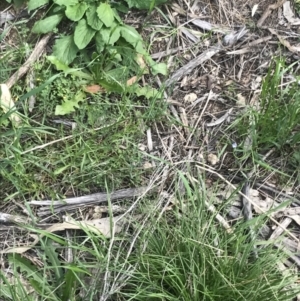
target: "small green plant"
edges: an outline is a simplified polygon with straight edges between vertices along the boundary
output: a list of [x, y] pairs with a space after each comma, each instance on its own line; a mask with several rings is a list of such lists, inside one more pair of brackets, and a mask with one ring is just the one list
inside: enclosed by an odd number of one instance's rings
[[245, 113], [228, 128], [237, 127], [238, 133], [237, 139], [246, 143], [241, 143], [241, 148], [236, 150], [236, 154], [241, 153], [242, 157], [239, 156], [241, 160], [245, 161], [251, 156], [256, 163], [263, 164], [265, 168], [271, 168], [260, 161], [262, 156], [272, 149], [275, 156], [279, 156], [278, 164], [286, 167], [286, 171], [279, 171], [277, 167], [277, 173], [285, 177], [292, 174], [299, 169], [300, 165], [299, 155], [300, 135], [300, 103], [299, 80], [296, 76], [296, 80], [281, 87], [281, 83], [285, 83], [287, 73], [292, 71], [293, 65], [287, 67], [283, 59], [276, 59], [272, 63], [268, 72], [262, 83], [261, 93], [259, 101], [254, 107], [249, 107]]
[[[187, 195], [183, 198], [182, 193], [178, 194], [180, 206], [170, 218], [162, 218], [159, 223], [155, 218], [148, 230], [144, 229], [141, 243], [131, 258], [131, 266], [137, 266], [123, 290], [117, 295], [116, 300], [132, 300], [139, 301], [143, 300], [156, 301], [162, 300], [191, 301], [234, 301], [239, 300], [256, 301], [258, 296], [261, 301], [273, 300], [271, 299], [291, 301], [299, 289], [290, 287], [296, 279], [296, 275], [283, 276], [277, 265], [284, 257], [283, 251], [274, 249], [271, 243], [262, 247], [258, 247], [258, 259], [253, 256], [253, 243], [245, 233], [246, 223], [239, 223], [232, 227], [232, 233], [228, 233], [215, 221], [213, 216], [204, 205], [209, 199], [205, 193], [205, 183], [198, 179], [194, 187], [185, 179]], [[263, 218], [259, 217], [251, 222], [257, 226], [256, 231], [264, 224]]]
[[[154, 76], [159, 73], [166, 75], [167, 69], [164, 63], [156, 64], [151, 58], [144, 46], [143, 40], [139, 33], [131, 26], [125, 25], [120, 18], [118, 11], [122, 11], [133, 7], [141, 9], [152, 9], [157, 1], [143, 1], [129, 0], [123, 4], [96, 0], [83, 1], [79, 0], [30, 0], [27, 7], [31, 12], [46, 4], [50, 5], [47, 15], [44, 19], [37, 21], [34, 25], [32, 31], [38, 34], [44, 34], [55, 30], [63, 20], [70, 20], [69, 28], [64, 31], [72, 34], [61, 34], [60, 38], [56, 40], [53, 49], [53, 55], [49, 57], [50, 62], [54, 64], [58, 70], [67, 75], [72, 74], [77, 77], [86, 85], [90, 83], [100, 85], [105, 91], [120, 93], [128, 92], [147, 97], [157, 97], [158, 92], [149, 86], [141, 87], [133, 80], [128, 84], [133, 77], [137, 78], [143, 74], [151, 72]], [[87, 96], [82, 90], [63, 101], [55, 110], [57, 115], [64, 115], [72, 112]], [[157, 3], [163, 3], [165, 0], [161, 0]], [[77, 68], [86, 70], [80, 72]], [[68, 66], [73, 63], [72, 69]]]
[[38, 251], [43, 259], [43, 267], [39, 268], [37, 264], [33, 264], [30, 260], [18, 254], [8, 254], [8, 263], [11, 268], [10, 276], [4, 274], [3, 271], [0, 271], [0, 296], [5, 298], [5, 300], [40, 300], [40, 298], [44, 298], [44, 300], [49, 300], [62, 301], [75, 300], [76, 290], [80, 283], [79, 279], [90, 273], [85, 268], [77, 266], [74, 264], [65, 264], [59, 257], [59, 253], [53, 245], [53, 241], [50, 239], [44, 239], [39, 250]]
[[299, 122], [300, 124], [300, 94], [298, 81], [288, 85], [284, 88], [279, 87], [283, 77], [291, 67], [286, 67], [284, 61], [278, 59], [275, 62], [275, 67], [274, 72], [271, 67], [262, 85], [261, 102], [261, 111], [256, 115], [257, 135], [257, 143], [259, 147], [266, 147], [268, 148], [274, 146], [280, 150], [281, 150], [286, 146], [294, 147], [300, 143]]

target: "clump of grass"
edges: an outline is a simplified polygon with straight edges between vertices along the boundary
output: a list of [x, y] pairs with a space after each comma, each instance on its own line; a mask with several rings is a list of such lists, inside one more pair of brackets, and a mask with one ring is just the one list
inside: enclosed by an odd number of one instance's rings
[[[82, 86], [76, 78], [69, 76], [59, 78], [45, 86], [36, 96], [36, 103], [33, 112], [29, 114], [26, 102], [18, 103], [18, 111], [23, 113], [24, 125], [18, 128], [10, 129], [9, 114], [0, 116], [0, 121], [2, 125], [0, 129], [0, 162], [3, 167], [0, 171], [3, 190], [3, 199], [8, 200], [12, 197], [31, 198], [57, 197], [64, 194], [73, 186], [80, 193], [103, 190], [107, 184], [110, 189], [141, 185], [144, 173], [142, 156], [139, 151], [138, 144], [144, 141], [147, 128], [152, 126], [154, 122], [159, 121], [165, 114], [166, 105], [159, 95], [147, 98], [138, 96], [126, 90], [120, 94], [108, 93], [89, 95], [74, 112], [65, 116], [55, 116], [55, 107], [60, 104], [64, 96], [69, 96]], [[36, 68], [36, 76], [41, 82], [45, 82], [57, 73], [50, 66], [48, 60], [43, 60]], [[56, 140], [61, 141], [31, 152], [23, 153], [29, 150]], [[67, 125], [72, 122], [77, 125], [73, 130]], [[63, 123], [54, 123], [55, 119]], [[72, 135], [72, 138], [63, 139]], [[97, 128], [102, 129], [93, 131]]]
[[[196, 188], [187, 187], [190, 193], [186, 201], [188, 206], [180, 216], [175, 213], [171, 220], [163, 219], [158, 223], [154, 222], [149, 232], [145, 231], [141, 246], [136, 252], [136, 256], [132, 258], [132, 265], [138, 263], [138, 267], [132, 275], [124, 290], [117, 296], [123, 300], [185, 300], [201, 300], [228, 301], [245, 300], [249, 301], [264, 300], [291, 300], [296, 294], [296, 290], [290, 287], [295, 282], [295, 277], [283, 277], [276, 264], [284, 258], [280, 251], [273, 249], [271, 245], [258, 249], [258, 259], [253, 256], [253, 244], [245, 231], [245, 224], [239, 223], [233, 227], [233, 233], [229, 234], [217, 223], [212, 215], [204, 205], [206, 196]], [[254, 221], [257, 226], [262, 225], [263, 220], [258, 219]]]
[[[86, 230], [84, 236], [75, 235], [68, 240], [60, 236], [42, 232], [46, 235], [40, 242], [40, 246], [35, 247], [43, 263], [43, 268], [39, 269], [37, 265], [19, 255], [9, 255], [8, 259], [11, 269], [12, 279], [8, 279], [4, 272], [0, 273], [0, 296], [7, 300], [51, 300], [55, 301], [82, 300], [168, 300], [185, 301], [192, 300], [235, 301], [240, 300], [255, 301], [280, 300], [292, 300], [300, 289], [293, 285], [298, 278], [291, 273], [282, 274], [277, 265], [285, 260], [284, 253], [268, 244], [256, 242], [257, 258], [254, 254], [254, 242], [247, 234], [248, 225], [242, 222], [232, 225], [232, 232], [226, 232], [204, 205], [208, 198], [205, 192], [205, 185], [203, 179], [198, 179], [197, 187], [185, 181], [186, 195], [178, 194], [178, 207], [169, 215], [164, 215], [157, 219], [159, 212], [153, 212], [153, 199], [150, 211], [149, 200], [140, 201], [138, 211], [146, 212], [149, 217], [153, 213], [153, 220], [139, 225], [137, 220], [132, 223], [134, 235], [129, 231], [126, 236], [120, 233], [111, 241]], [[66, 263], [63, 259], [65, 247], [72, 251], [73, 263]], [[264, 222], [264, 217], [258, 217], [251, 221], [256, 232]], [[15, 286], [10, 280], [19, 282]], [[130, 233], [134, 239], [129, 237]]]
[[262, 86], [261, 101], [261, 111], [256, 115], [257, 133], [257, 143], [258, 147], [267, 148], [274, 146], [282, 151], [285, 146], [294, 147], [300, 143], [300, 134], [299, 130], [300, 116], [300, 95], [298, 82], [294, 82], [285, 86], [284, 88], [279, 88], [283, 77], [291, 67], [286, 68], [283, 61], [279, 59], [275, 61], [275, 71], [270, 70], [265, 78]]
[[245, 113], [229, 127], [237, 127], [237, 140], [246, 142], [241, 144], [241, 148], [235, 153], [242, 153], [242, 161], [246, 160], [251, 156], [254, 162], [261, 162], [261, 157], [272, 149], [275, 156], [279, 158], [278, 163], [276, 168], [282, 170], [282, 174], [285, 178], [289, 175], [295, 175], [295, 171], [299, 170], [300, 164], [300, 155], [299, 151], [300, 139], [300, 130], [299, 126], [300, 122], [300, 96], [298, 80], [287, 83], [291, 80], [287, 75], [292, 72], [293, 65], [287, 67], [283, 59], [275, 59], [272, 63], [266, 76], [263, 80], [259, 102], [248, 108]]

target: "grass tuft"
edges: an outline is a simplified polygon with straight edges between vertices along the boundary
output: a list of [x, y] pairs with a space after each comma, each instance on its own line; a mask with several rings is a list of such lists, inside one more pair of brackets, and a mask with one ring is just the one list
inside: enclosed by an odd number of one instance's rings
[[[132, 264], [138, 262], [138, 267], [133, 274], [126, 287], [119, 295], [123, 300], [195, 300], [231, 301], [242, 300], [252, 301], [261, 300], [290, 300], [297, 292], [290, 287], [296, 279], [291, 276], [284, 278], [276, 265], [284, 259], [283, 253], [268, 245], [258, 249], [258, 259], [253, 256], [253, 243], [245, 231], [245, 223], [239, 223], [234, 226], [232, 234], [227, 233], [215, 220], [205, 206], [205, 196], [194, 188], [188, 187], [193, 196], [186, 201], [188, 205], [183, 213], [173, 215], [171, 219], [163, 218], [159, 223], [155, 223], [155, 219], [141, 240], [141, 244], [132, 260]], [[262, 225], [263, 221], [260, 217], [255, 222], [257, 227]]]

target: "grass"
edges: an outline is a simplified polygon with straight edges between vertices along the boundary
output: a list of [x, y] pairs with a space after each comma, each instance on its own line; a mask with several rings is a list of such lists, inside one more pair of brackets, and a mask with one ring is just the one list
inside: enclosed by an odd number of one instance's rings
[[[5, 256], [6, 266], [0, 272], [0, 297], [4, 300], [51, 300], [55, 301], [120, 300], [248, 300], [291, 300], [300, 291], [294, 284], [297, 279], [296, 275], [281, 272], [279, 266], [286, 258], [282, 251], [274, 248], [272, 240], [267, 243], [257, 234], [255, 245], [248, 232], [249, 223], [238, 221], [231, 223], [232, 233], [227, 233], [215, 219], [217, 213], [225, 214], [223, 209], [230, 203], [228, 199], [214, 215], [207, 208], [204, 202], [211, 202], [207, 190], [205, 174], [198, 175], [194, 183], [176, 172], [174, 179], [180, 179], [185, 185], [185, 194], [171, 186], [177, 204], [169, 214], [162, 214], [159, 195], [148, 196], [138, 200], [132, 213], [133, 221], [124, 232], [108, 239], [83, 229], [70, 235], [50, 234], [41, 230], [31, 229], [33, 233], [45, 235], [37, 246], [23, 256], [15, 253]], [[168, 111], [160, 92], [150, 96], [139, 96], [128, 87], [120, 93], [112, 92], [86, 95], [72, 113], [62, 116], [54, 115], [57, 108], [65, 99], [72, 100], [87, 82], [73, 74], [63, 74], [56, 70], [48, 60], [42, 59], [32, 67], [40, 90], [31, 91], [23, 80], [13, 87], [12, 92], [23, 120], [22, 127], [13, 127], [9, 121], [10, 112], [0, 115], [0, 175], [2, 191], [0, 205], [7, 206], [13, 201], [21, 205], [31, 199], [56, 199], [75, 194], [80, 195], [96, 192], [149, 184], [149, 171], [142, 167], [147, 160], [137, 145], [145, 142], [145, 131], [159, 121], [167, 128]], [[300, 170], [299, 135], [299, 94], [296, 82], [279, 88], [291, 66], [287, 68], [283, 60], [279, 58], [264, 79], [261, 96], [260, 110], [249, 108], [226, 130], [226, 137], [235, 137], [239, 146], [235, 152], [237, 164], [248, 169], [259, 163], [264, 172], [274, 170], [284, 184]], [[17, 70], [24, 57], [25, 49], [13, 49], [8, 47], [1, 53], [0, 68], [1, 82], [5, 82], [13, 70]], [[113, 57], [97, 58], [89, 62], [87, 53], [83, 53], [76, 61], [76, 70], [88, 70], [95, 78], [103, 76], [102, 70], [113, 61]], [[250, 221], [256, 234], [268, 220], [264, 214]], [[274, 147], [273, 160], [279, 159], [276, 165], [262, 160], [263, 155]], [[28, 92], [36, 96], [36, 104], [32, 112], [28, 111]], [[65, 250], [72, 250], [73, 262], [66, 261]], [[246, 149], [244, 142], [250, 136], [252, 143], [251, 149]], [[141, 221], [134, 219], [134, 215], [144, 213], [145, 218]], [[175, 29], [171, 28], [165, 36], [174, 35]], [[145, 76], [151, 86], [155, 86], [151, 77]], [[106, 72], [106, 76], [113, 79], [113, 73]], [[20, 30], [20, 37], [25, 39], [25, 34]], [[258, 259], [253, 251], [257, 247]], [[60, 221], [60, 215], [52, 218]], [[76, 124], [75, 128], [71, 128], [70, 123]], [[128, 74], [122, 73], [125, 79]]]
[[[258, 259], [253, 258], [253, 245], [245, 231], [245, 223], [238, 223], [233, 228], [234, 234], [228, 234], [225, 230], [221, 230], [219, 224], [215, 221], [213, 216], [204, 205], [204, 201], [207, 197], [205, 193], [197, 192], [199, 183], [194, 187], [188, 187], [191, 193], [188, 202], [189, 206], [185, 208], [180, 217], [175, 215], [171, 220], [164, 219], [155, 227], [144, 234], [141, 247], [133, 259], [133, 264], [137, 261], [139, 265], [128, 282], [124, 291], [120, 294], [124, 300], [246, 300], [257, 300], [258, 295], [260, 300], [289, 300], [294, 293], [286, 289], [293, 281], [291, 277], [283, 278], [276, 264], [283, 259], [281, 251], [274, 251], [270, 245], [260, 249]], [[259, 217], [254, 222], [258, 228], [264, 223]]]
[[[239, 147], [235, 150], [236, 156], [240, 163], [249, 161], [259, 165], [262, 169], [274, 171], [280, 179], [280, 183], [287, 183], [291, 177], [295, 179], [299, 182], [300, 158], [299, 148], [300, 142], [299, 128], [300, 118], [300, 99], [297, 76], [295, 81], [290, 81], [288, 75], [293, 72], [293, 65], [287, 66], [283, 58], [279, 58], [273, 61], [266, 76], [263, 81], [261, 94], [258, 102], [247, 107], [246, 111], [229, 126], [229, 132], [235, 131], [235, 137], [238, 142]], [[273, 153], [269, 158], [273, 159], [277, 158], [276, 164], [269, 164], [267, 160], [262, 159], [271, 149]]]
[[[205, 204], [209, 199], [205, 191], [205, 180], [199, 176], [197, 183], [189, 183], [185, 178], [186, 197], [178, 193], [176, 197], [180, 206], [159, 217], [158, 212], [152, 210], [154, 200], [141, 200], [148, 222], [137, 223], [127, 235], [117, 236], [111, 242], [89, 232], [82, 236], [74, 236], [70, 247], [74, 255], [74, 260], [71, 264], [64, 261], [62, 252], [66, 247], [66, 238], [54, 235], [44, 237], [38, 250], [44, 266], [40, 269], [29, 260], [17, 254], [13, 254], [8, 257], [15, 281], [19, 281], [19, 285], [11, 285], [2, 273], [6, 283], [1, 286], [2, 297], [6, 296], [7, 300], [99, 300], [100, 296], [105, 300], [229, 300], [239, 300], [256, 301], [258, 295], [261, 300], [290, 300], [299, 292], [299, 288], [293, 286], [297, 276], [290, 274], [283, 276], [278, 265], [286, 259], [283, 251], [273, 248], [273, 241], [266, 243], [257, 235], [257, 247], [258, 259], [254, 255], [254, 244], [247, 233], [248, 225], [243, 222], [232, 224], [232, 233], [225, 231], [215, 219], [215, 215], [208, 210]], [[257, 232], [266, 222], [265, 216], [260, 216], [251, 221]], [[134, 244], [134, 248], [130, 249], [130, 237], [138, 237]], [[34, 292], [28, 293], [25, 284], [34, 288]], [[97, 270], [96, 278], [93, 270], [95, 266]], [[91, 275], [95, 281], [89, 282]]]
[[[56, 192], [63, 194], [72, 187], [81, 192], [95, 190], [99, 191], [99, 187], [104, 187], [107, 182], [110, 188], [116, 188], [140, 184], [142, 180], [143, 162], [137, 146], [142, 141], [146, 130], [154, 121], [158, 121], [164, 116], [166, 107], [160, 99], [153, 97], [148, 100], [127, 92], [117, 96], [112, 93], [105, 95], [92, 95], [85, 99], [77, 111], [65, 117], [54, 116], [55, 107], [60, 104], [64, 96], [72, 94], [74, 90], [79, 89], [80, 83], [71, 77], [60, 77], [47, 86], [35, 96], [37, 100], [35, 109], [29, 116], [26, 102], [19, 105], [19, 109], [24, 115], [24, 126], [16, 129], [10, 129], [7, 115], [0, 133], [2, 138], [0, 144], [1, 164], [6, 167], [0, 170], [3, 181], [3, 185], [7, 201], [10, 197], [29, 196], [38, 198], [45, 194], [54, 197]], [[55, 74], [45, 60], [36, 71], [41, 82]], [[60, 138], [62, 141], [38, 150], [23, 155], [22, 152]], [[72, 122], [76, 124], [74, 131], [68, 126], [61, 124], [54, 123], [53, 120], [59, 120], [63, 122]], [[63, 139], [70, 135], [74, 136], [70, 139]], [[102, 128], [96, 132], [95, 128]]]

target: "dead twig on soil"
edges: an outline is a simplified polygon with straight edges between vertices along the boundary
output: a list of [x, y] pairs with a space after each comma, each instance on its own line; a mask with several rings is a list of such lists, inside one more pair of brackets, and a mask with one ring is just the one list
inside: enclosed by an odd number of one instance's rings
[[189, 73], [195, 68], [209, 59], [222, 50], [223, 48], [224, 47], [219, 44], [216, 45], [208, 49], [179, 69], [165, 82], [165, 86], [168, 87], [174, 83], [174, 82], [178, 81], [185, 75]]
[[9, 89], [10, 88], [24, 75], [25, 75], [36, 60], [40, 57], [44, 50], [49, 40], [52, 35], [52, 33], [48, 33], [50, 34], [45, 35], [36, 45], [33, 51], [27, 60], [21, 67], [21, 68], [12, 75], [6, 83]]
[[126, 198], [130, 198], [140, 196], [145, 193], [148, 187], [142, 187], [136, 188], [123, 189], [115, 191], [111, 193], [97, 193], [89, 195], [78, 197], [70, 198], [63, 200], [57, 200], [53, 201], [49, 200], [41, 201], [33, 200], [27, 203], [36, 206], [44, 206], [39, 209], [38, 215], [45, 215], [45, 213], [53, 212], [56, 213], [62, 211], [69, 210], [69, 207], [73, 209], [79, 206], [91, 205], [91, 204], [107, 202], [108, 200], [113, 201]]
[[[199, 66], [201, 64], [208, 60], [225, 48], [221, 43], [218, 43], [213, 46], [209, 48], [198, 56], [179, 69], [165, 82], [165, 86], [168, 87], [182, 78], [183, 76], [192, 72], [192, 70]], [[228, 34], [224, 37], [224, 43], [227, 47], [231, 47], [236, 44], [238, 40], [240, 40], [243, 36], [247, 34], [247, 30], [243, 27], [242, 29], [237, 32], [232, 32]]]
[[271, 14], [272, 10], [274, 10], [278, 8], [283, 5], [286, 0], [280, 0], [276, 3], [268, 6], [261, 17], [258, 21], [257, 23], [257, 27], [261, 27], [270, 14]]
[[[195, 166], [201, 170], [206, 171], [217, 176], [219, 178], [233, 188], [245, 199], [253, 206], [256, 207], [261, 210], [261, 208], [247, 196], [242, 192], [238, 190], [237, 191], [237, 187], [227, 180], [220, 174], [214, 170], [210, 168], [199, 165], [197, 165]], [[290, 231], [286, 229], [283, 229], [284, 232], [292, 238], [298, 243], [300, 243], [300, 240]], [[274, 222], [278, 227], [283, 228], [280, 223], [275, 220], [269, 213], [268, 216], [272, 222]]]

